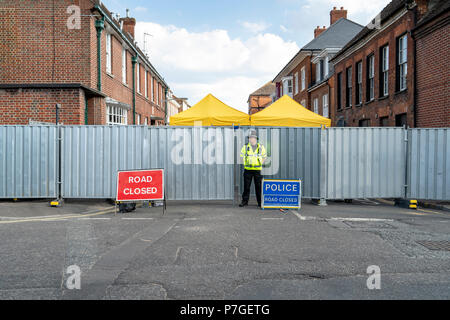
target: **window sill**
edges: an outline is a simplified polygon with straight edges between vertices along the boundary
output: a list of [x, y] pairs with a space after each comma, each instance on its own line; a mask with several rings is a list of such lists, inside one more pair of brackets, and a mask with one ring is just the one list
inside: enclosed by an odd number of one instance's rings
[[375, 100], [376, 99], [372, 99], [369, 101], [364, 103], [364, 105], [368, 105], [374, 102]]
[[358, 103], [360, 104], [356, 104], [355, 107], [362, 107], [362, 103]]
[[400, 91], [396, 91], [395, 94], [395, 95], [399, 95], [402, 94], [407, 93], [407, 89], [407, 88]]
[[379, 96], [378, 101], [386, 100], [385, 99], [389, 98], [389, 95], [385, 95], [385, 96], [380, 97]]
[[106, 72], [107, 75], [112, 78], [116, 78], [115, 77], [112, 73]]
[[352, 106], [346, 106], [345, 109], [352, 109]]

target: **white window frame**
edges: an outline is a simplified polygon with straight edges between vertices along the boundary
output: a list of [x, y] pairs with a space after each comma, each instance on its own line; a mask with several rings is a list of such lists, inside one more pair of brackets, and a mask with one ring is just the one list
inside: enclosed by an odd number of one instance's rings
[[144, 87], [145, 85], [144, 89], [145, 97], [148, 98], [148, 83], [147, 79], [148, 75], [148, 73], [145, 69], [144, 76]]
[[106, 121], [108, 125], [127, 125], [127, 119], [128, 111], [127, 109], [116, 106], [107, 106], [106, 111], [107, 113], [106, 117]]
[[140, 65], [138, 62], [136, 65], [136, 89], [139, 94], [140, 92]]
[[329, 107], [328, 98], [328, 94], [324, 94], [322, 98], [323, 114], [324, 117], [329, 118]]
[[319, 102], [318, 98], [314, 98], [313, 103], [313, 111], [317, 114], [319, 114]]
[[382, 48], [382, 85], [383, 83], [382, 90], [382, 96], [384, 97], [388, 95], [389, 77], [389, 47], [388, 45]]
[[405, 34], [398, 39], [398, 54], [399, 76], [399, 91], [404, 91], [407, 87], [406, 79], [407, 77], [407, 34]]
[[137, 118], [136, 125], [140, 125], [141, 123], [141, 115], [139, 114], [137, 114]]
[[157, 82], [156, 85], [156, 92], [157, 94], [156, 99], [156, 103], [159, 107], [160, 105], [160, 97], [159, 82]]
[[368, 76], [369, 84], [368, 82], [369, 88], [369, 101], [375, 100], [374, 99], [374, 94], [375, 74], [375, 57], [373, 54], [369, 57], [368, 61], [369, 65], [369, 72]]
[[299, 92], [299, 76], [297, 71], [295, 74], [295, 94], [296, 96]]
[[300, 103], [303, 107], [307, 108], [308, 107], [304, 104], [306, 104], [306, 100], [304, 99], [300, 101], [302, 102]]
[[361, 105], [363, 101], [363, 65], [362, 61], [361, 61], [357, 63], [357, 77], [358, 95], [358, 105]]
[[315, 83], [319, 83], [321, 80], [321, 63], [320, 65], [321, 60], [319, 60], [316, 64], [316, 79]]
[[150, 72], [149, 76], [150, 74], [151, 90], [150, 94], [151, 96], [151, 101], [154, 102], [154, 80], [152, 75]]
[[106, 72], [110, 74], [112, 74], [112, 37], [110, 33], [106, 33]]
[[305, 67], [302, 67], [301, 70], [301, 91], [304, 91], [306, 88], [306, 72]]
[[292, 98], [293, 96], [293, 77], [291, 76], [289, 76], [282, 79], [282, 81], [283, 93], [286, 94]]
[[353, 97], [352, 79], [353, 71], [353, 67], [351, 66], [346, 69], [346, 99], [347, 99], [346, 103], [346, 107], [352, 107]]
[[122, 50], [122, 80], [123, 84], [127, 84], [127, 51], [124, 47]]

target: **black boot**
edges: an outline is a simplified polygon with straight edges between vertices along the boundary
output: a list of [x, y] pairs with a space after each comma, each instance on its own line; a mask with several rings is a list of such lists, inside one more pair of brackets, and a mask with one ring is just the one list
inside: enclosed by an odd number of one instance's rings
[[244, 202], [244, 200], [240, 205], [239, 203], [239, 207], [243, 207], [248, 206], [248, 202]]

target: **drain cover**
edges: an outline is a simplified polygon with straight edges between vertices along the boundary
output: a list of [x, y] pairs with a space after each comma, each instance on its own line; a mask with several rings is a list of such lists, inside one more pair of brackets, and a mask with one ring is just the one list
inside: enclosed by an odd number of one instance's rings
[[430, 250], [437, 250], [446, 251], [450, 251], [450, 241], [415, 241], [419, 244], [425, 247]]

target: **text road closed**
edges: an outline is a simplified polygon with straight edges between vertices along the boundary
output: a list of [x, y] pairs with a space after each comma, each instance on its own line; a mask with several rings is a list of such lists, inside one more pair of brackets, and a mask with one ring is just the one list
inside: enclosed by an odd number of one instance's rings
[[164, 199], [164, 176], [162, 168], [157, 170], [122, 171], [118, 172], [117, 201], [133, 201], [156, 200], [160, 200]]

